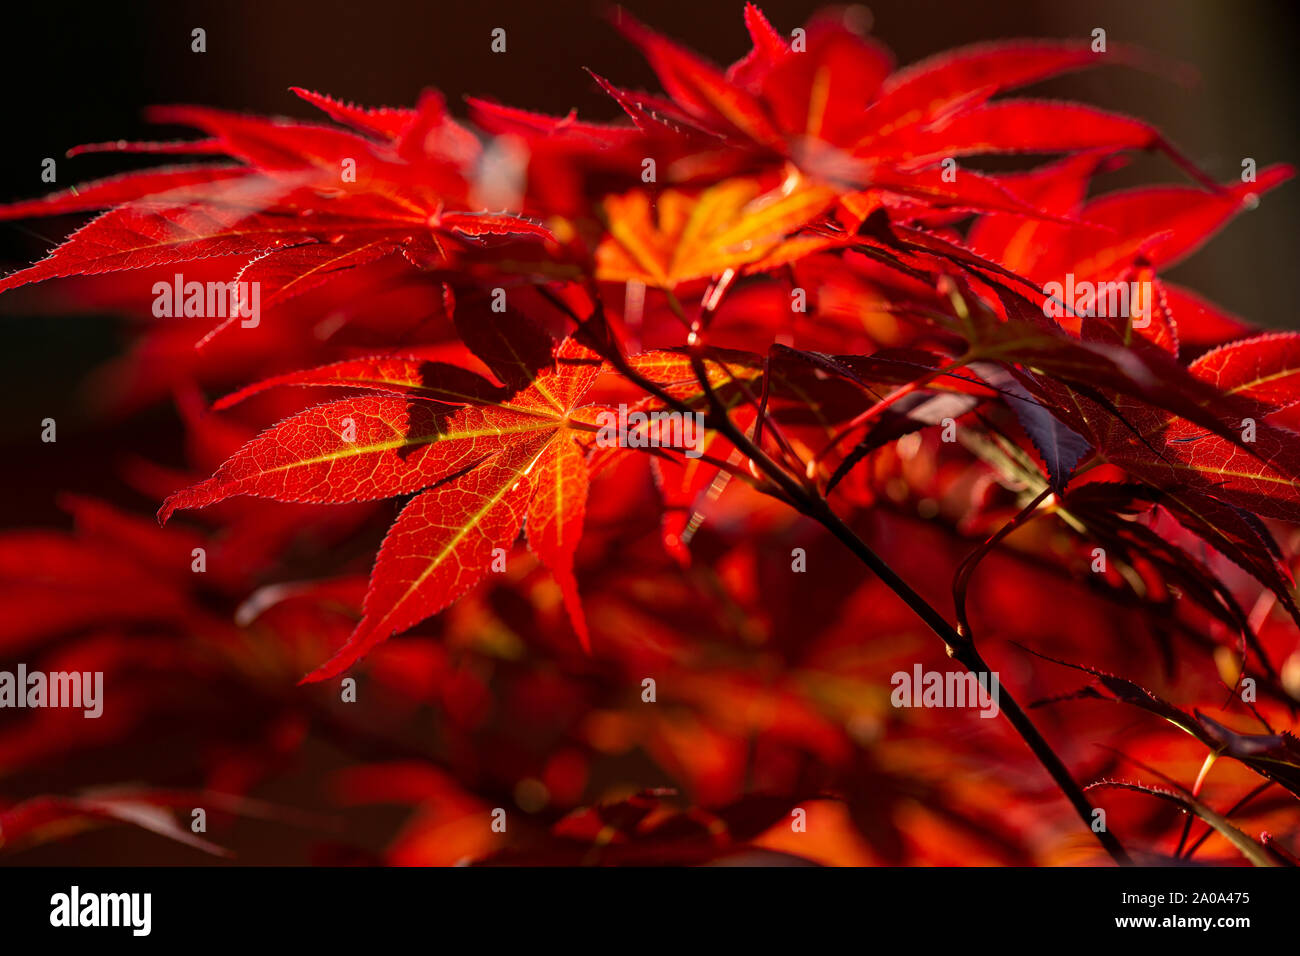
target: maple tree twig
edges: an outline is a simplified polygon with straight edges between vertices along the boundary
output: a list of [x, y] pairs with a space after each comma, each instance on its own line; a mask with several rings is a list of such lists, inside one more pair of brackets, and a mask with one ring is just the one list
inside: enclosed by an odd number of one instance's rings
[[[959, 634], [942, 615], [909, 585], [835, 513], [824, 499], [817, 498], [814, 506], [803, 512], [824, 526], [852, 551], [943, 640], [951, 657], [977, 676], [990, 673], [988, 666], [969, 637]], [[1095, 809], [1065, 765], [1011, 694], [1001, 684], [1000, 708], [1009, 721], [1072, 805], [1083, 822], [1092, 830]], [[1121, 865], [1130, 865], [1132, 861], [1120, 841], [1107, 830], [1092, 831], [1112, 858]]]
[[[930, 627], [944, 641], [950, 656], [976, 675], [990, 671], [971, 639], [959, 632], [836, 514], [824, 497], [808, 488], [778, 465], [734, 425], [714, 390], [698, 352], [692, 352], [691, 363], [710, 409], [704, 423], [721, 432], [776, 485], [793, 508], [820, 523], [842, 542]], [[1000, 709], [1116, 864], [1128, 865], [1133, 862], [1120, 841], [1106, 829], [1093, 831], [1094, 808], [1068, 769], [1014, 698], [1002, 687]], [[602, 318], [602, 304], [596, 296], [593, 314], [584, 320], [556, 295], [539, 285], [542, 294], [575, 321], [592, 347], [624, 376], [678, 411], [695, 411], [633, 368], [615, 343], [607, 343], [591, 325]]]
[[[945, 644], [949, 655], [977, 676], [991, 672], [969, 636], [961, 634], [836, 514], [824, 497], [796, 481], [752, 443], [730, 420], [707, 379], [702, 361], [692, 355], [692, 365], [712, 410], [720, 421], [720, 430], [770, 478], [780, 486], [796, 509], [820, 523], [840, 540], [928, 625]], [[1065, 765], [1020, 706], [1004, 687], [1001, 696], [1001, 708], [1009, 721], [1113, 859], [1123, 866], [1132, 862], [1120, 841], [1107, 830], [1092, 830], [1095, 809]]]
[[976, 568], [989, 551], [1012, 532], [1029, 520], [1052, 492], [1049, 484], [1018, 513], [966, 557], [959, 566], [954, 576], [952, 589], [958, 632], [969, 637], [972, 633], [966, 611], [966, 596], [970, 580]]

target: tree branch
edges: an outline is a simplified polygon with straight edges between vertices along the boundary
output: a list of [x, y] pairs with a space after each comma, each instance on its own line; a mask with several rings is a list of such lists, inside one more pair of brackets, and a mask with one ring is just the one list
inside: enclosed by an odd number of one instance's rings
[[[689, 358], [709, 407], [704, 423], [725, 435], [778, 489], [792, 507], [825, 527], [901, 598], [945, 644], [949, 655], [977, 676], [990, 672], [972, 640], [959, 632], [836, 514], [825, 498], [779, 466], [735, 426], [709, 380], [696, 340]], [[1016, 701], [1003, 687], [1000, 702], [1001, 710], [1084, 822], [1116, 863], [1129, 866], [1132, 861], [1120, 841], [1107, 830], [1093, 831], [1094, 808], [1067, 768]], [[583, 320], [557, 296], [539, 285], [541, 293], [576, 322], [588, 345], [598, 352], [624, 376], [677, 411], [695, 411], [631, 367], [615, 343], [610, 343], [591, 326], [603, 322], [603, 306], [594, 294], [595, 312]]]

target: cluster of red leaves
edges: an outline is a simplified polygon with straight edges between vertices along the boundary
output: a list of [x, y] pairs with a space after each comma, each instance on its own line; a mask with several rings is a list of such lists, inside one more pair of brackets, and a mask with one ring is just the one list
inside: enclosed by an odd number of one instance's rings
[[[0, 808], [0, 842], [16, 847], [102, 820], [128, 820], [183, 838], [166, 809], [198, 805], [303, 824], [302, 817], [239, 796], [293, 764], [308, 739], [326, 738], [351, 757], [331, 791], [343, 806], [392, 801], [415, 809], [385, 857], [392, 862], [699, 862], [730, 856], [846, 863], [1038, 863], [1096, 859], [1099, 849], [1009, 727], [968, 713], [891, 707], [890, 674], [953, 666], [914, 612], [917, 601], [955, 613], [964, 640], [979, 639], [1077, 778], [1109, 788], [1110, 825], [1136, 857], [1292, 862], [1300, 843], [1300, 745], [1291, 734], [1300, 687], [1294, 578], [1300, 517], [1300, 333], [1249, 334], [1243, 321], [1160, 277], [1292, 171], [1270, 166], [1249, 183], [1214, 185], [1146, 123], [1077, 104], [999, 95], [1072, 70], [1142, 57], [1074, 42], [1023, 41], [964, 48], [897, 70], [886, 49], [827, 14], [786, 38], [752, 4], [744, 11], [753, 51], [724, 71], [622, 15], [619, 23], [659, 74], [663, 94], [635, 92], [594, 76], [628, 118], [601, 124], [471, 100], [468, 126], [430, 92], [413, 108], [364, 109], [298, 89], [330, 125], [172, 106], [153, 118], [202, 130], [199, 140], [82, 147], [215, 159], [134, 172], [0, 209], [6, 219], [106, 209], [36, 264], [0, 280], [0, 290], [71, 276], [81, 301], [140, 314], [156, 281], [258, 282], [261, 320], [145, 316], [133, 349], [97, 382], [105, 410], [124, 415], [174, 396], [190, 433], [188, 472], [132, 457], [122, 468], [132, 486], [195, 524], [161, 527], [102, 502], [68, 499], [74, 531], [22, 531], [0, 536], [1, 654], [55, 670], [103, 670], [110, 703], [99, 722], [51, 709], [0, 725], [0, 771], [18, 772], [83, 748], [137, 748], [167, 725], [186, 740], [184, 776], [202, 789], [38, 797]], [[619, 407], [707, 414], [703, 453], [597, 441], [599, 414]], [[1077, 282], [1149, 283], [1142, 319], [1051, 311], [1043, 287], [1069, 275]], [[1133, 150], [1161, 150], [1197, 182], [1090, 196], [1093, 180]], [[921, 594], [905, 602], [812, 519], [836, 515]], [[955, 161], [995, 153], [1060, 157], [1017, 173], [980, 173]], [[355, 675], [359, 700], [340, 704], [338, 683], [297, 687]], [[322, 859], [357, 859], [357, 849], [337, 840]], [[506, 833], [490, 826], [495, 807], [513, 808]]]

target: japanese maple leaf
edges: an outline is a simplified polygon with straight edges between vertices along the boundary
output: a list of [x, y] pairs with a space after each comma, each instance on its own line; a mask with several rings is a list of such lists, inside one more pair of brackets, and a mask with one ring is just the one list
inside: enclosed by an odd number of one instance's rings
[[720, 274], [728, 270], [768, 270], [834, 244], [834, 240], [817, 236], [799, 237], [791, 235], [823, 213], [836, 198], [831, 190], [814, 184], [788, 183], [788, 187], [763, 192], [757, 180], [737, 177], [693, 195], [690, 191], [668, 190], [653, 203], [643, 190], [606, 198], [604, 204], [609, 234], [596, 251], [596, 276], [602, 280], [621, 281], [635, 280], [670, 290], [680, 283]]
[[[1002, 213], [981, 215], [972, 227], [967, 242], [975, 250], [1041, 285], [1074, 276], [1076, 282], [1122, 281], [1151, 283], [1158, 312], [1134, 332], [1177, 355], [1181, 337], [1193, 345], [1216, 344], [1245, 330], [1247, 325], [1183, 287], [1157, 277], [1158, 272], [1173, 266], [1192, 255], [1242, 211], [1258, 203], [1259, 197], [1292, 178], [1294, 168], [1280, 163], [1262, 170], [1255, 181], [1227, 184], [1215, 193], [1183, 186], [1145, 187], [1084, 199], [1089, 178], [1103, 157], [1094, 154], [1065, 160], [1028, 173], [1002, 179], [1005, 186], [1044, 213], [1073, 218], [1101, 228], [1084, 230], [1044, 218]], [[1061, 323], [1076, 329], [1079, 321], [1067, 314]]]
[[506, 388], [461, 369], [431, 368], [424, 360], [387, 356], [344, 363], [297, 375], [283, 384], [346, 385], [374, 393], [314, 406], [275, 425], [239, 450], [207, 480], [169, 496], [158, 513], [164, 523], [176, 510], [204, 507], [239, 494], [299, 502], [341, 503], [420, 492], [404, 507], [380, 549], [357, 629], [336, 656], [304, 679], [315, 682], [341, 673], [378, 643], [438, 612], [474, 585], [489, 570], [496, 549], [509, 549], [526, 521], [530, 547], [555, 574], [583, 646], [589, 643], [571, 567], [581, 531], [586, 497], [586, 462], [580, 441], [592, 433], [573, 426], [582, 413], [577, 406], [600, 372], [600, 360], [571, 338], [555, 346], [549, 336], [517, 317], [457, 319], [463, 338]]
[[[1273, 376], [1288, 378], [1293, 360], [1291, 336], [1267, 337], [1255, 341], [1247, 354], [1219, 365], [1192, 365], [1181, 393], [1169, 391], [1176, 381], [1171, 375], [1149, 395], [1119, 394], [1102, 384], [1096, 388], [1077, 381], [1068, 386], [1038, 376], [1031, 379], [1034, 389], [1068, 425], [1085, 436], [1107, 460], [1154, 487], [1174, 493], [1182, 487], [1214, 497], [1250, 513], [1300, 523], [1300, 436], [1269, 421], [1268, 416], [1292, 403], [1288, 393], [1279, 404], [1269, 386]], [[1114, 348], [1114, 332], [1102, 333], [1096, 320], [1085, 319], [1085, 337]], [[1135, 350], [1148, 360], [1158, 357], [1158, 346], [1149, 345]], [[1181, 404], [1189, 401], [1202, 411]]]
[[1214, 387], [1253, 413], [1231, 423], [1242, 431], [1243, 441], [1233, 442], [1218, 434], [1208, 434], [1184, 419], [1166, 416], [1143, 434], [1160, 438], [1162, 455], [1154, 459], [1135, 446], [1136, 438], [1131, 432], [1111, 436], [1106, 446], [1108, 459], [1156, 484], [1175, 490], [1186, 485], [1239, 506], [1247, 512], [1300, 522], [1300, 435], [1271, 422], [1269, 416], [1294, 404], [1300, 397], [1297, 387], [1297, 337], [1293, 332], [1262, 335], [1206, 354], [1188, 366], [1193, 377]]
[[[848, 29], [841, 18], [820, 15], [812, 20], [797, 40], [780, 36], [753, 3], [744, 12], [754, 49], [725, 72], [620, 12], [617, 24], [645, 53], [668, 95], [667, 100], [623, 90], [601, 81], [638, 126], [677, 135], [676, 169], [686, 175], [722, 175], [772, 164], [792, 163], [809, 176], [845, 189], [878, 186], [889, 192], [933, 201], [939, 173], [925, 171], [952, 157], [996, 153], [1050, 153], [1086, 150], [1161, 149], [1191, 169], [1153, 127], [1132, 119], [1077, 104], [1029, 100], [988, 101], [998, 93], [1102, 62], [1134, 60], [1127, 51], [1100, 52], [1081, 42], [1012, 41], [961, 48], [897, 71], [885, 47]], [[1003, 205], [1010, 199], [987, 178], [964, 172], [944, 188], [946, 206], [961, 203], [973, 208]]]
[[[176, 167], [130, 173], [0, 209], [0, 219], [114, 207], [80, 229], [37, 264], [0, 279], [0, 291], [55, 277], [96, 274], [177, 264], [219, 256], [242, 256], [247, 263], [234, 279], [259, 283], [263, 309], [357, 267], [398, 251], [418, 266], [445, 261], [488, 237], [546, 239], [550, 232], [531, 220], [474, 208], [474, 185], [480, 149], [477, 138], [449, 118], [438, 95], [427, 94], [415, 110], [368, 112], [299, 90], [304, 97], [354, 129], [248, 116], [197, 107], [171, 107], [152, 111], [154, 120], [202, 128], [210, 137], [190, 145], [198, 153], [230, 155], [243, 165]], [[121, 150], [159, 151], [158, 144], [122, 144]], [[162, 151], [181, 151], [175, 143]]]

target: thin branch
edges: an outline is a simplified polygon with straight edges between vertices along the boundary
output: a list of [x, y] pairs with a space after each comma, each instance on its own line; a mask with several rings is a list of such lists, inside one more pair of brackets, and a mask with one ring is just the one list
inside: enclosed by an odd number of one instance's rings
[[972, 634], [966, 612], [966, 596], [970, 580], [980, 561], [1002, 540], [1028, 520], [1052, 492], [1049, 484], [1040, 493], [1014, 517], [965, 558], [959, 566], [954, 576], [952, 590], [958, 632], [968, 636]]
[[[961, 634], [833, 511], [826, 499], [781, 468], [735, 426], [713, 388], [700, 355], [691, 354], [691, 363], [709, 406], [704, 424], [721, 432], [783, 493], [792, 507], [821, 524], [852, 551], [871, 570], [922, 619], [946, 645], [949, 656], [978, 676], [990, 670], [971, 640]], [[1120, 841], [1107, 830], [1093, 831], [1094, 808], [1066, 767], [1017, 702], [1003, 687], [1000, 698], [1001, 710], [1107, 852], [1118, 864], [1129, 865], [1132, 861]], [[572, 318], [587, 335], [588, 345], [599, 352], [602, 345], [610, 354], [601, 353], [620, 373], [679, 411], [694, 411], [633, 369], [615, 344], [606, 344], [591, 326], [602, 319], [600, 299], [594, 295], [595, 311], [585, 320], [549, 291], [539, 286], [544, 295]]]

